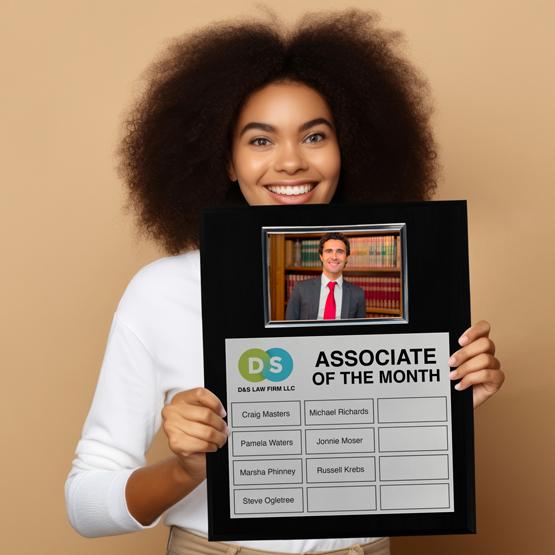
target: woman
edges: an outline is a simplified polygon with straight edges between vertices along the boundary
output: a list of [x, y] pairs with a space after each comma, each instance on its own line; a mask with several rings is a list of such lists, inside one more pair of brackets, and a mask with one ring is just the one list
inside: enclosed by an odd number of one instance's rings
[[[205, 478], [205, 453], [219, 449], [228, 437], [221, 401], [203, 387], [198, 244], [198, 219], [202, 207], [236, 203], [263, 204], [324, 203], [341, 201], [427, 200], [434, 191], [436, 164], [425, 85], [409, 64], [394, 52], [399, 35], [378, 29], [372, 15], [356, 11], [305, 18], [294, 32], [276, 31], [273, 25], [247, 23], [214, 26], [176, 42], [150, 70], [148, 88], [132, 113], [122, 148], [122, 168], [142, 229], [163, 244], [172, 256], [145, 267], [131, 282], [116, 311], [98, 386], [66, 487], [67, 508], [73, 526], [84, 535], [104, 535], [131, 531], [154, 525], [165, 510], [166, 524], [174, 526], [168, 553], [220, 553], [233, 548], [204, 540], [207, 530]], [[449, 360], [459, 390], [473, 386], [475, 407], [494, 394], [504, 380], [486, 322], [478, 322], [459, 339], [461, 347]], [[363, 553], [389, 553], [387, 539], [360, 538], [255, 542], [241, 542], [243, 553], [346, 550], [358, 543]], [[161, 422], [174, 456], [146, 467], [144, 454]]]

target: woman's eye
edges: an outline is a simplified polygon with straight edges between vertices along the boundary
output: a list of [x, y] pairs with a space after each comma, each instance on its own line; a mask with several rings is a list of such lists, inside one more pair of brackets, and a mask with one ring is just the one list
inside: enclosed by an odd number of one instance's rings
[[314, 133], [310, 135], [305, 139], [305, 142], [309, 143], [313, 143], [320, 142], [325, 139], [325, 135], [322, 133]]
[[257, 137], [257, 138], [252, 139], [249, 143], [255, 146], [266, 146], [270, 144], [270, 143], [269, 139], [261, 137]]

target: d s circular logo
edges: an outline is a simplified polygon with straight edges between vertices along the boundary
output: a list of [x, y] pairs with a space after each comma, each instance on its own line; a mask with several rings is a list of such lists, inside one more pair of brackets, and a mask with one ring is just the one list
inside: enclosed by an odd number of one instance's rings
[[291, 356], [288, 352], [281, 348], [276, 347], [265, 351], [257, 348], [246, 350], [239, 359], [238, 366], [239, 371], [244, 378], [251, 382], [259, 382], [265, 379], [274, 382], [282, 381], [289, 377], [293, 369], [293, 360]]

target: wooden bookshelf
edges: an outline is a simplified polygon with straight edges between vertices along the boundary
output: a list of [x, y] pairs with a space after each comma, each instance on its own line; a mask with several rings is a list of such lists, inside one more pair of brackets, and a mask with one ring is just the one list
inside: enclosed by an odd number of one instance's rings
[[[346, 280], [362, 287], [365, 291], [367, 306], [366, 310], [368, 318], [382, 317], [401, 317], [403, 304], [402, 263], [400, 235], [398, 231], [388, 230], [372, 232], [345, 233], [351, 242], [351, 255], [343, 274]], [[268, 236], [271, 320], [284, 320], [288, 297], [288, 289], [292, 291], [292, 284], [303, 279], [315, 277], [321, 273], [321, 266], [316, 264], [318, 259], [317, 244], [322, 234], [272, 234]]]

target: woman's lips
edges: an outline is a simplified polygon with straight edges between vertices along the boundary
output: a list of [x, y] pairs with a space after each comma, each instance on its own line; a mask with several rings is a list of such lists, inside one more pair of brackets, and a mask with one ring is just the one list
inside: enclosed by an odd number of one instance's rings
[[308, 202], [312, 196], [313, 192], [317, 185], [315, 182], [301, 182], [303, 183], [291, 184], [271, 184], [265, 185], [265, 187], [271, 197], [277, 202], [283, 204], [302, 204]]
[[285, 185], [276, 185], [272, 184], [266, 185], [266, 188], [272, 192], [277, 194], [289, 196], [295, 196], [308, 193], [316, 186], [314, 183], [302, 183], [304, 184], [292, 185], [289, 184]]

